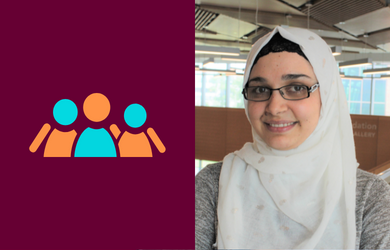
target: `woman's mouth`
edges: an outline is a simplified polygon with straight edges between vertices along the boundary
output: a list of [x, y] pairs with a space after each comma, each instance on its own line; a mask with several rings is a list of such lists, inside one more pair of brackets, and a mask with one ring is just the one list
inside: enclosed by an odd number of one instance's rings
[[268, 129], [269, 130], [272, 132], [277, 132], [279, 133], [288, 131], [294, 127], [298, 122], [283, 122], [271, 123], [264, 122], [264, 123]]

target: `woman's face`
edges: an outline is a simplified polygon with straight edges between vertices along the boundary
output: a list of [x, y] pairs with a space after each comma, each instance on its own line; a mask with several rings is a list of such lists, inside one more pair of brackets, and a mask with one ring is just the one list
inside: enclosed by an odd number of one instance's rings
[[[281, 96], [279, 91], [274, 91], [268, 101], [260, 102], [248, 101], [248, 110], [250, 122], [258, 135], [271, 147], [278, 150], [288, 150], [296, 148], [306, 140], [315, 129], [319, 119], [321, 104], [319, 89], [309, 94], [309, 98], [296, 101], [286, 100]], [[310, 63], [304, 58], [296, 53], [283, 52], [271, 53], [260, 58], [254, 66], [250, 75], [249, 80], [256, 78], [262, 79], [254, 84], [274, 89], [292, 84], [305, 85], [310, 87], [318, 82]]]

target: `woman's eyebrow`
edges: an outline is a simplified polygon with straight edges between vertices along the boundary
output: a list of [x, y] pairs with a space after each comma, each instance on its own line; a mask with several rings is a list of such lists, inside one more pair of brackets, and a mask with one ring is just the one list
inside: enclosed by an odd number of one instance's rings
[[265, 78], [261, 77], [255, 77], [251, 79], [247, 82], [249, 82], [254, 81], [262, 83], [267, 83], [268, 82]]
[[281, 79], [284, 80], [294, 80], [298, 78], [304, 77], [310, 79], [312, 78], [304, 74], [285, 74], [287, 75], [283, 75]]

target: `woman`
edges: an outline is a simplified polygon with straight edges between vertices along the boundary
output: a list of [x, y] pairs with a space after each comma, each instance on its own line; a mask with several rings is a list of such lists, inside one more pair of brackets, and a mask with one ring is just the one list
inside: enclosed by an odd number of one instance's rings
[[248, 57], [244, 78], [243, 93], [245, 100], [245, 110], [252, 129], [253, 143], [248, 143], [240, 150], [226, 156], [222, 163], [210, 165], [201, 171], [196, 177], [196, 249], [210, 249], [214, 246], [219, 249], [379, 249], [390, 248], [390, 190], [388, 184], [376, 176], [360, 170], [356, 160], [352, 129], [348, 106], [336, 63], [327, 44], [318, 35], [303, 29], [278, 27], [254, 44]]

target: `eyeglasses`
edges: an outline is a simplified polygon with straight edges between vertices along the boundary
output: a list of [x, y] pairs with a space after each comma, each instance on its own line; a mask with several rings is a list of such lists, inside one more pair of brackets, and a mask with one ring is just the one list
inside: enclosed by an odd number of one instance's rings
[[280, 88], [274, 89], [262, 86], [248, 86], [248, 82], [245, 86], [242, 92], [245, 99], [251, 101], [260, 102], [269, 100], [274, 90], [278, 90], [283, 98], [287, 100], [301, 100], [310, 97], [310, 93], [314, 92], [319, 86], [319, 82], [310, 87], [303, 85], [290, 85], [284, 86]]

